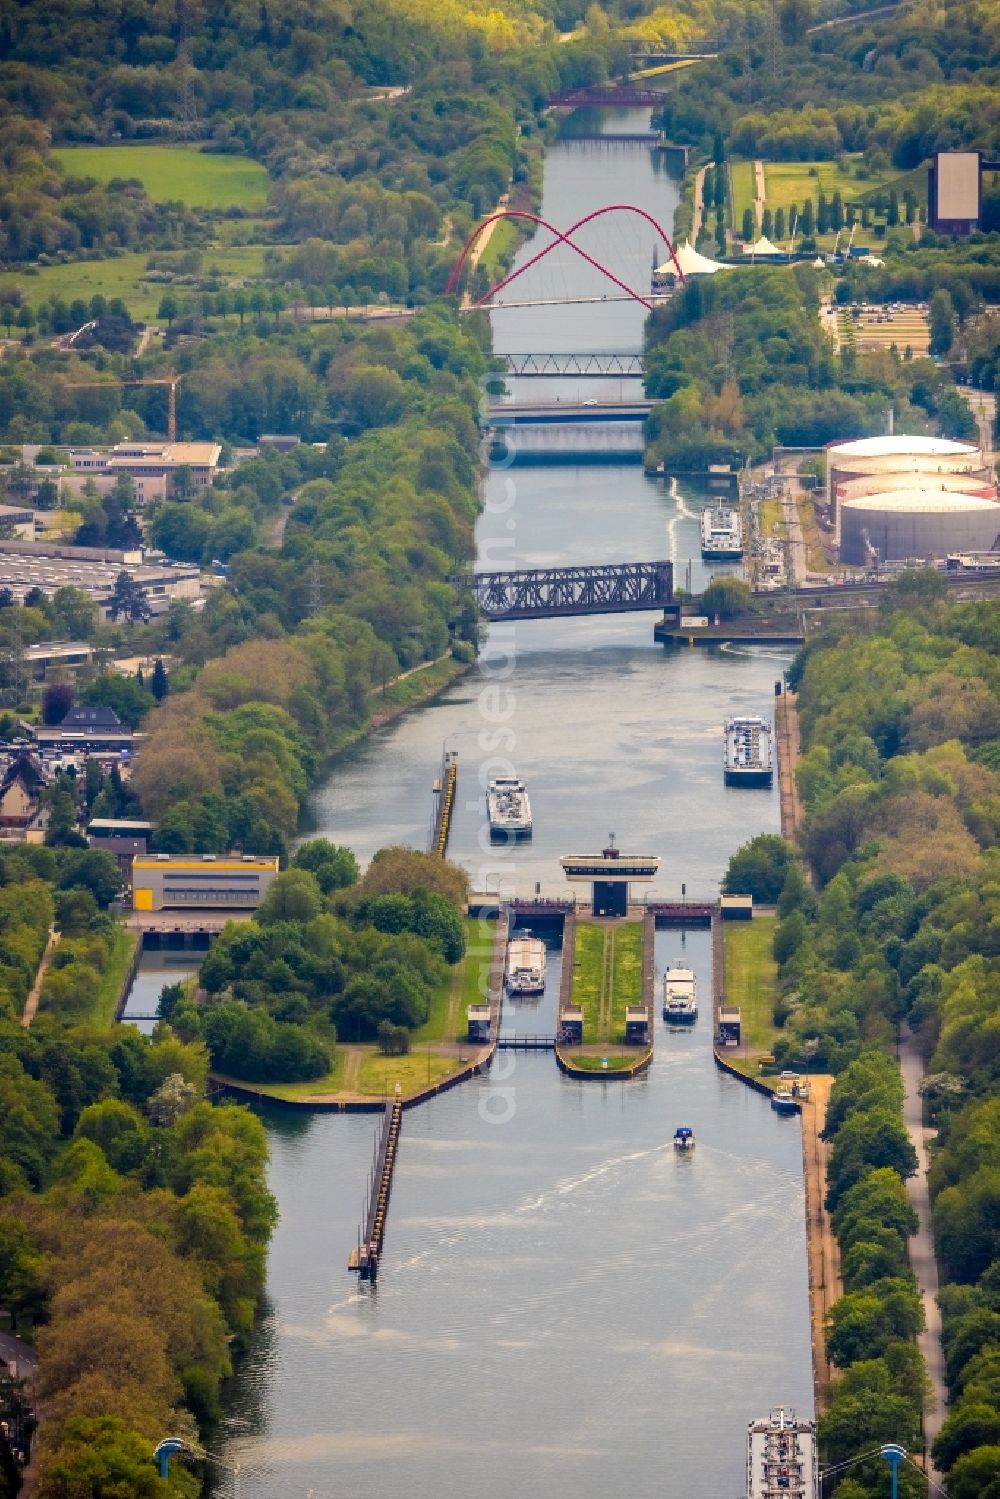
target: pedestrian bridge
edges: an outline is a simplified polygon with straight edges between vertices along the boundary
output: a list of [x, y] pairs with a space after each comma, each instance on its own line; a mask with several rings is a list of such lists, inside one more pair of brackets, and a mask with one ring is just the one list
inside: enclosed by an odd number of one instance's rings
[[455, 586], [472, 594], [482, 614], [489, 620], [524, 620], [651, 611], [666, 607], [672, 600], [673, 567], [669, 561], [646, 562], [465, 574], [450, 579]]

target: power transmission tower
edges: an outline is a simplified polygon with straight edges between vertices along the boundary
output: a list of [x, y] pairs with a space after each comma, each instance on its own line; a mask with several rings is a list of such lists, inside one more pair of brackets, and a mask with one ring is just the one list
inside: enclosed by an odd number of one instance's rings
[[782, 41], [777, 10], [776, 0], [769, 0], [767, 14], [766, 51], [769, 80], [772, 91], [777, 92], [782, 68]]
[[309, 610], [310, 616], [315, 617], [321, 612], [323, 605], [323, 587], [321, 571], [318, 560], [314, 560], [309, 570], [308, 578], [309, 598]]
[[194, 90], [195, 71], [192, 60], [192, 47], [188, 29], [188, 18], [185, 0], [177, 0], [177, 55], [178, 89], [177, 109], [178, 117], [178, 133], [182, 139], [192, 139], [198, 135], [200, 125], [197, 101]]

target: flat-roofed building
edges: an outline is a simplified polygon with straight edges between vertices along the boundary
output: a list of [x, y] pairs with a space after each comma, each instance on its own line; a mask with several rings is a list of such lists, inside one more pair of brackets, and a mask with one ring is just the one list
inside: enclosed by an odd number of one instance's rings
[[489, 1043], [491, 1036], [491, 1012], [489, 1004], [477, 1004], [468, 1006], [467, 1013], [467, 1039], [472, 1042]]
[[65, 586], [80, 588], [105, 607], [113, 592], [118, 575], [124, 570], [143, 588], [153, 615], [164, 613], [174, 598], [197, 599], [201, 592], [201, 570], [196, 564], [161, 565], [145, 561], [141, 550], [126, 553], [121, 550], [67, 546], [57, 542], [0, 540], [0, 587], [9, 587], [20, 602], [33, 587], [50, 596]]
[[136, 911], [154, 912], [166, 909], [215, 908], [252, 910], [259, 906], [279, 870], [278, 856], [233, 855], [229, 856], [182, 856], [158, 854], [132, 859], [133, 906]]
[[174, 493], [178, 469], [185, 469], [194, 488], [204, 488], [210, 485], [218, 468], [221, 454], [221, 445], [213, 442], [169, 442], [129, 441], [118, 443], [108, 456], [107, 468], [113, 474], [125, 473], [137, 482], [145, 478], [162, 477], [166, 479], [168, 495]]
[[152, 824], [144, 820], [97, 818], [91, 820], [86, 831], [88, 846], [93, 849], [100, 849], [110, 853], [117, 860], [124, 885], [129, 885], [131, 881], [133, 859], [146, 855], [149, 840], [152, 834]]
[[24, 661], [36, 681], [44, 681], [49, 671], [54, 668], [72, 673], [87, 665], [92, 658], [93, 650], [88, 641], [64, 641], [60, 642], [41, 642], [25, 647], [23, 653]]

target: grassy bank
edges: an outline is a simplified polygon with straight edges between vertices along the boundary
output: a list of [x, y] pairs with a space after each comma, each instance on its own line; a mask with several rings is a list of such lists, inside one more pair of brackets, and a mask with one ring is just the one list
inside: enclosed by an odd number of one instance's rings
[[112, 949], [108, 964], [103, 973], [94, 1003], [88, 1015], [82, 1018], [82, 1023], [106, 1028], [113, 1024], [116, 1010], [129, 967], [139, 940], [138, 934], [119, 926], [115, 930]]
[[[725, 925], [725, 991], [727, 1002], [741, 1009], [743, 1047], [755, 1053], [770, 1052], [778, 1032], [774, 1024], [774, 1008], [778, 995], [778, 969], [772, 953], [775, 917], [755, 916], [751, 922], [733, 922]], [[726, 1060], [739, 1067], [739, 1059], [727, 1055]]]
[[263, 166], [247, 157], [207, 154], [194, 147], [179, 145], [120, 145], [116, 146], [81, 146], [55, 149], [52, 153], [66, 172], [77, 177], [90, 177], [105, 185], [115, 179], [139, 179], [150, 198], [158, 202], [180, 202], [190, 207], [224, 209], [232, 207], [259, 208], [265, 204], [268, 190], [268, 174]]

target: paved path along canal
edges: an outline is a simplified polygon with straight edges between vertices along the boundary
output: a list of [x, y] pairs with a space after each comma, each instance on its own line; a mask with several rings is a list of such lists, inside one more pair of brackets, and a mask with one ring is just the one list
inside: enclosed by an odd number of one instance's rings
[[[947, 1412], [947, 1390], [945, 1361], [941, 1338], [941, 1316], [937, 1301], [939, 1282], [934, 1246], [930, 1198], [927, 1181], [929, 1137], [934, 1133], [925, 1127], [923, 1117], [924, 1101], [919, 1089], [924, 1073], [924, 1064], [915, 1039], [905, 1025], [900, 1035], [899, 1058], [905, 1090], [904, 1120], [918, 1159], [918, 1171], [907, 1183], [910, 1199], [918, 1218], [918, 1232], [909, 1242], [910, 1262], [920, 1290], [926, 1325], [917, 1340], [931, 1384], [932, 1395], [925, 1411], [924, 1428], [928, 1454]], [[932, 1467], [929, 1474], [935, 1483], [941, 1480]]]
[[[655, 1062], [638, 1082], [576, 1082], [560, 1075], [551, 1054], [500, 1053], [490, 1072], [406, 1114], [378, 1288], [358, 1287], [345, 1266], [361, 1214], [375, 1125], [365, 1116], [267, 1114], [280, 1215], [268, 1266], [269, 1311], [240, 1370], [227, 1419], [218, 1489], [228, 1499], [279, 1499], [282, 1494], [429, 1499], [468, 1491], [489, 1499], [525, 1492], [561, 1499], [603, 1499], [610, 1490], [677, 1499], [733, 1499], [743, 1491], [746, 1421], [777, 1402], [812, 1409], [800, 1124], [715, 1067], [711, 1050], [711, 951], [707, 932], [657, 934], [656, 967], [688, 960], [697, 971], [702, 1016], [693, 1028], [670, 1034], [657, 1014]], [[652, 643], [652, 615], [533, 623], [492, 631], [483, 662], [435, 703], [377, 732], [337, 767], [315, 802], [315, 830], [352, 846], [363, 860], [391, 841], [427, 845], [431, 786], [445, 745], [459, 753], [459, 786], [450, 855], [466, 864], [477, 886], [563, 893], [560, 854], [600, 849], [613, 829], [622, 848], [661, 854], [661, 893], [712, 893], [733, 849], [758, 831], [778, 831], [778, 789], [741, 791], [723, 787], [721, 724], [730, 712], [773, 712], [773, 683], [789, 656], [766, 649], [663, 650]], [[646, 478], [639, 467], [589, 467], [582, 433], [580, 466], [492, 471], [479, 533], [481, 567], [670, 558], [700, 581], [698, 487]], [[608, 201], [640, 201], [669, 222], [677, 190], [648, 150], [556, 146], [548, 155], [543, 214], [561, 225]], [[497, 346], [508, 349], [639, 348], [643, 310], [620, 306], [498, 314]], [[484, 782], [507, 758], [529, 783], [536, 828], [531, 842], [506, 851], [489, 847]], [[604, 220], [580, 234], [585, 247], [644, 284], [654, 249], [647, 235], [623, 248]], [[552, 952], [543, 999], [518, 1007], [521, 1033], [552, 1031], [560, 954]], [[672, 1133], [679, 1123], [695, 1127], [697, 1150], [675, 1154]], [[570, 255], [583, 291], [592, 274]]]

